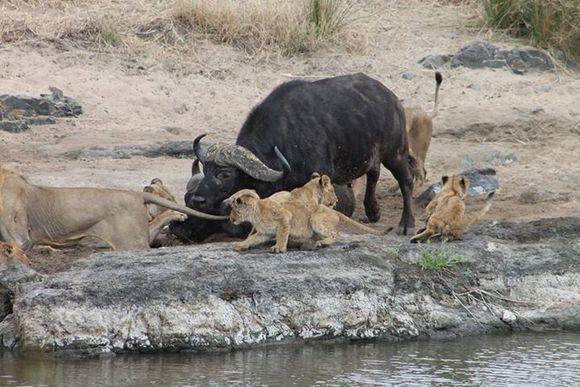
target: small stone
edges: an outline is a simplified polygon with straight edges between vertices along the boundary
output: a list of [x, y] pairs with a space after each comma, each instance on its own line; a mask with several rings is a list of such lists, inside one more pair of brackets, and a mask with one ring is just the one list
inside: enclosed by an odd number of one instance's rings
[[552, 89], [553, 88], [549, 85], [537, 85], [539, 86], [535, 86], [534, 89], [536, 93], [543, 93], [550, 92]]
[[486, 251], [491, 252], [493, 252], [497, 250], [497, 246], [496, 243], [492, 242], [488, 242], [487, 244]]
[[422, 65], [424, 67], [430, 69], [439, 69], [449, 62], [451, 61], [452, 57], [451, 55], [428, 55], [420, 60], [418, 63]]
[[407, 80], [409, 80], [413, 79], [414, 76], [411, 74], [407, 72], [405, 72], [401, 74], [401, 78]]
[[517, 321], [517, 319], [516, 315], [512, 312], [508, 310], [504, 310], [502, 311], [501, 320], [504, 321], [506, 323], [511, 325]]

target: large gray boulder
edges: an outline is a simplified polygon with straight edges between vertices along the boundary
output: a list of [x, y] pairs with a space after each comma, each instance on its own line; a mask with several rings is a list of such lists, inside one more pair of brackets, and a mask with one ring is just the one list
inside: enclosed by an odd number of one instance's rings
[[[445, 338], [507, 330], [548, 329], [580, 329], [580, 218], [559, 218], [521, 224], [509, 223], [481, 226], [466, 235], [463, 241], [447, 244], [412, 245], [400, 237], [347, 236], [334, 246], [313, 252], [295, 251], [275, 256], [263, 247], [246, 253], [233, 252], [230, 242], [134, 252], [114, 252], [95, 255], [78, 263], [69, 270], [37, 282], [21, 283], [15, 291], [13, 313], [0, 324], [0, 332], [5, 343], [32, 350], [72, 350], [91, 353], [201, 350], [244, 347], [266, 343], [335, 338], [352, 339], [388, 339]], [[441, 254], [454, 260], [461, 256], [467, 261], [440, 271], [421, 269], [419, 261]]]

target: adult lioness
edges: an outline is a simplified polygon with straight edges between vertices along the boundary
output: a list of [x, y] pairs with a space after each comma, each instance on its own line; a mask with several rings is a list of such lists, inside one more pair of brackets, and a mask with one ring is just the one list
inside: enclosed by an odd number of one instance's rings
[[94, 237], [107, 243], [114, 249], [140, 249], [149, 247], [150, 236], [146, 203], [154, 203], [193, 216], [215, 220], [222, 220], [228, 217], [205, 214], [171, 202], [150, 193], [111, 189], [91, 188], [61, 188], [37, 186], [29, 183], [21, 176], [0, 167], [0, 239], [20, 245], [25, 249], [37, 244], [53, 246], [62, 246], [73, 245], [85, 237]]

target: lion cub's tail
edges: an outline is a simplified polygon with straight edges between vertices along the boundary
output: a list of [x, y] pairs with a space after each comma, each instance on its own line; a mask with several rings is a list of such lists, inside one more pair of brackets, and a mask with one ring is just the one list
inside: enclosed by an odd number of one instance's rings
[[439, 101], [439, 97], [438, 99], [439, 94], [439, 90], [443, 80], [442, 76], [440, 72], [436, 72], [435, 74], [436, 86], [434, 103], [434, 107], [433, 111], [430, 116], [432, 119], [436, 117], [438, 113]]
[[471, 226], [471, 225], [482, 217], [488, 212], [491, 207], [492, 201], [492, 199], [495, 194], [495, 192], [491, 192], [486, 198], [486, 203], [484, 207], [479, 211], [467, 218], [464, 224], [464, 227], [467, 228]]
[[332, 210], [339, 216], [341, 223], [342, 223], [358, 231], [369, 234], [378, 235], [384, 235], [384, 233], [364, 225], [356, 221], [337, 211]]

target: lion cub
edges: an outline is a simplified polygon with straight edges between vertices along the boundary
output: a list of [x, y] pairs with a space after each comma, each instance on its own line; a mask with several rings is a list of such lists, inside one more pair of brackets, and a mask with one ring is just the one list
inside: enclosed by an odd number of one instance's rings
[[486, 199], [486, 204], [484, 208], [478, 212], [470, 216], [465, 216], [465, 206], [464, 201], [469, 184], [469, 180], [466, 178], [443, 176], [442, 180], [443, 186], [442, 190], [429, 204], [426, 209], [428, 217], [425, 229], [410, 240], [413, 243], [426, 240], [437, 234], [441, 234], [443, 240], [456, 240], [477, 220], [483, 216], [491, 208], [491, 200], [495, 192], [490, 193]]
[[423, 184], [426, 178], [426, 174], [425, 163], [432, 136], [433, 128], [433, 119], [438, 115], [438, 96], [440, 87], [443, 79], [441, 73], [437, 72], [435, 74], [436, 83], [434, 107], [432, 114], [425, 113], [422, 109], [413, 107], [404, 107], [406, 126], [406, 130], [408, 137], [410, 154], [415, 158], [416, 162], [412, 166], [412, 171], [417, 187]]
[[337, 199], [329, 177], [313, 175], [313, 177], [306, 185], [291, 192], [284, 191], [273, 195], [268, 198], [261, 199], [254, 190], [241, 190], [225, 201], [231, 206], [230, 219], [236, 226], [246, 221], [252, 224], [253, 230], [245, 241], [234, 243], [234, 250], [242, 251], [275, 238], [276, 244], [270, 249], [274, 252], [279, 253], [286, 252], [289, 239], [306, 247], [314, 238], [318, 239], [315, 243], [315, 247], [319, 247], [329, 245], [337, 241], [339, 236], [338, 227], [341, 221], [368, 233], [381, 234], [375, 230], [358, 223], [327, 206], [335, 206]]
[[[188, 215], [151, 203], [147, 203], [146, 208], [149, 221], [150, 244], [154, 241], [165, 226], [169, 224], [172, 221], [185, 221]], [[142, 191], [154, 194], [172, 202], [177, 203], [175, 198], [159, 178], [154, 178], [150, 183], [150, 185], [144, 187]]]
[[26, 255], [22, 249], [16, 245], [12, 243], [0, 242], [0, 262], [8, 262], [16, 260], [27, 266], [31, 266], [31, 263]]

